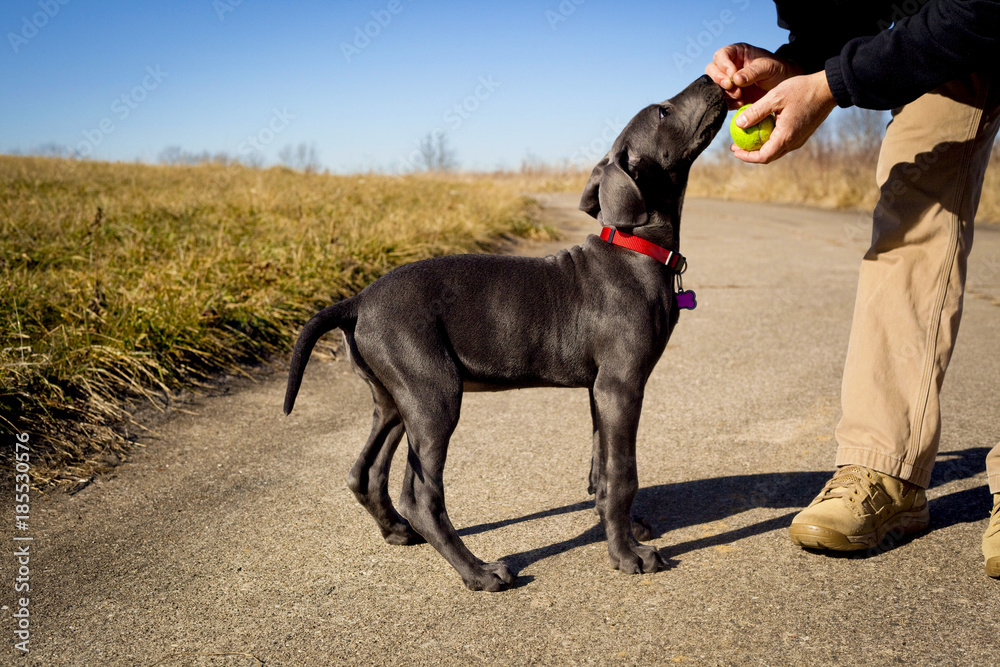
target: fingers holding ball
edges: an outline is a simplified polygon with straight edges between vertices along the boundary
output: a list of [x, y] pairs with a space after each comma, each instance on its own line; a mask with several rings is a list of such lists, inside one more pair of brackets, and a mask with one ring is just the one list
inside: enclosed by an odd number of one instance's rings
[[736, 123], [736, 119], [752, 104], [746, 104], [739, 108], [730, 123], [730, 132], [733, 142], [740, 148], [747, 151], [755, 151], [760, 149], [769, 138], [775, 126], [775, 116], [770, 114], [757, 124], [746, 128], [740, 128]]

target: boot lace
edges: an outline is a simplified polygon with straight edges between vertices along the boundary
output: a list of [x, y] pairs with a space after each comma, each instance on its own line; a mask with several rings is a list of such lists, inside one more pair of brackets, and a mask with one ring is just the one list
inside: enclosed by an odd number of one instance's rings
[[860, 466], [851, 465], [839, 468], [830, 480], [825, 485], [822, 492], [822, 499], [858, 496], [869, 496], [874, 482], [870, 472]]

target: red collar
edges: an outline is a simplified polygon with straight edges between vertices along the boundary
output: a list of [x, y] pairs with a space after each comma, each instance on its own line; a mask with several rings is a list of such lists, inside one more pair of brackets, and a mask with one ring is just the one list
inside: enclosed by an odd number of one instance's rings
[[603, 227], [601, 234], [601, 238], [611, 244], [623, 247], [644, 254], [653, 258], [679, 273], [683, 273], [686, 268], [686, 260], [680, 253], [668, 250], [643, 239], [611, 227]]

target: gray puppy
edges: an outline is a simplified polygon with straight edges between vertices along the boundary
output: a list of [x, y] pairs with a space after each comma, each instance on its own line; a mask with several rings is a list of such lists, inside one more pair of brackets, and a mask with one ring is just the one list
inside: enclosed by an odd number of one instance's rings
[[[590, 492], [594, 494], [613, 566], [627, 573], [652, 573], [665, 566], [655, 548], [637, 541], [630, 514], [638, 487], [635, 448], [644, 387], [677, 320], [680, 304], [674, 286], [685, 260], [678, 254], [680, 211], [691, 164], [719, 131], [727, 111], [721, 90], [707, 77], [701, 77], [672, 99], [646, 107], [630, 121], [589, 177], [579, 206], [606, 226], [602, 236], [590, 236], [583, 244], [544, 258], [487, 255], [459, 255], [421, 261], [395, 269], [354, 296], [320, 311], [304, 326], [292, 354], [284, 411], [291, 412], [310, 353], [321, 335], [340, 327], [355, 371], [369, 384], [375, 404], [373, 429], [348, 477], [348, 485], [391, 544], [430, 543], [456, 569], [469, 589], [496, 591], [511, 585], [516, 577], [505, 562], [483, 563], [466, 548], [450, 521], [444, 504], [443, 471], [448, 444], [459, 418], [463, 391], [543, 387], [588, 387], [594, 431]], [[386, 489], [391, 460], [404, 432], [410, 443], [398, 513]]]

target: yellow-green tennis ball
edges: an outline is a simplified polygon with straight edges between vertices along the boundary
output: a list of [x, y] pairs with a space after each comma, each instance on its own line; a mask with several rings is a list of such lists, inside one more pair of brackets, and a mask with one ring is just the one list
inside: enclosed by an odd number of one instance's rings
[[759, 150], [769, 138], [775, 126], [775, 118], [773, 114], [766, 117], [758, 124], [743, 129], [736, 125], [736, 118], [752, 105], [747, 104], [739, 108], [730, 123], [730, 132], [734, 143], [742, 149], [749, 151]]

